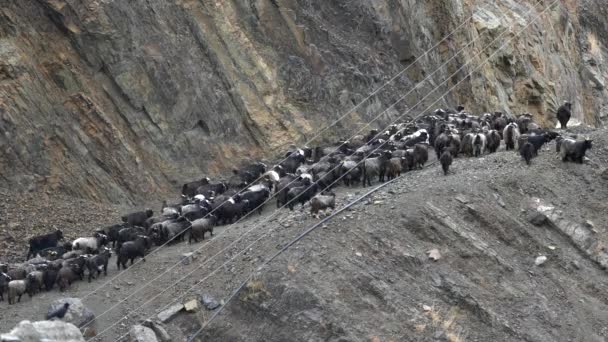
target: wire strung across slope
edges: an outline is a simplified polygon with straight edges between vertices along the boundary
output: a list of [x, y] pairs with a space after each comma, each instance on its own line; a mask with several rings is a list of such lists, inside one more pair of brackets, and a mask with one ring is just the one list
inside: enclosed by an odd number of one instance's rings
[[[133, 312], [137, 310], [148, 303], [152, 300], [156, 298], [161, 294], [167, 290], [169, 289], [167, 287], [166, 289], [156, 296], [138, 308], [130, 312]], [[459, 84], [463, 81], [461, 80], [458, 84], [451, 88], [446, 94], [450, 92], [453, 89]], [[206, 261], [205, 263], [213, 258], [223, 252], [223, 251], [215, 255], [211, 258]], [[181, 279], [180, 280], [180, 281], [187, 277], [188, 275]], [[242, 237], [238, 239], [235, 242], [239, 241]], [[255, 227], [250, 230], [250, 231], [256, 228], [257, 227]], [[174, 284], [169, 287], [169, 288], [175, 285], [176, 284]], [[434, 102], [435, 103], [439, 102], [438, 101], [438, 100]], [[226, 248], [231, 247], [229, 246], [225, 248], [228, 249]], [[200, 266], [201, 268], [204, 264]], [[259, 238], [258, 240], [255, 241], [259, 241]], [[214, 272], [211, 273], [215, 273], [215, 270]], [[114, 323], [112, 326], [115, 325]], [[238, 254], [237, 255], [238, 257]]]
[[[459, 54], [479, 38], [477, 37], [462, 48], [449, 59], [436, 69], [424, 79], [415, 86], [390, 106], [361, 128], [347, 140], [351, 139], [360, 133], [381, 117], [387, 112], [404, 99], [416, 89], [417, 89], [417, 86], [431, 77], [442, 67], [446, 65], [455, 58]], [[107, 281], [99, 287], [86, 295], [82, 298], [84, 299], [100, 290], [102, 288], [124, 274], [128, 269], [115, 276], [111, 279]], [[230, 225], [235, 225], [247, 217], [258, 208], [261, 207], [270, 201], [276, 195], [273, 195], [249, 213]], [[125, 300], [129, 298], [134, 294], [145, 288], [148, 285], [144, 285], [138, 289], [136, 289], [127, 297], [103, 313], [98, 316], [101, 316], [113, 309]], [[174, 240], [177, 237], [173, 237], [161, 245], [152, 252], [150, 254], [154, 253]], [[151, 282], [155, 281], [172, 269], [180, 263], [176, 263], [176, 264], [169, 268], [164, 272], [160, 274], [155, 278]], [[215, 208], [209, 213], [207, 215], [211, 214], [218, 209], [224, 205], [228, 201], [225, 201]], [[446, 39], [450, 36], [457, 30], [465, 24], [463, 22], [458, 28], [453, 31], [447, 36], [442, 41]], [[424, 53], [426, 54], [438, 45], [439, 43]], [[355, 109], [366, 100], [363, 100], [360, 104], [354, 107], [351, 111]], [[462, 68], [450, 76], [451, 77], [457, 74]], [[410, 66], [404, 68], [402, 72], [405, 72]], [[240, 190], [239, 193], [247, 189], [247, 187]], [[134, 265], [142, 261], [141, 260], [137, 260]], [[417, 105], [421, 103], [426, 97], [417, 104], [413, 108]], [[335, 125], [339, 120], [331, 124]], [[376, 90], [375, 92], [379, 91], [382, 87]], [[438, 89], [440, 87], [436, 87], [433, 91]], [[347, 115], [344, 115], [340, 120], [344, 118]], [[330, 127], [331, 125], [323, 129], [324, 130]], [[397, 78], [394, 76], [393, 80]], [[344, 143], [339, 146], [345, 145]], [[313, 138], [313, 139], [319, 136], [319, 135]], [[262, 178], [260, 177], [256, 181]], [[291, 185], [292, 182], [287, 185]], [[286, 157], [283, 161], [287, 159]], [[311, 139], [309, 142], [313, 140]], [[234, 242], [238, 242], [238, 240]]]
[[[336, 216], [332, 214], [332, 215], [317, 223], [286, 245], [279, 251], [269, 259], [262, 264], [258, 269], [259, 272], [267, 265], [288, 249], [317, 228], [323, 223]], [[247, 278], [231, 295], [219, 309], [202, 325], [200, 329], [195, 332], [189, 339], [188, 342], [193, 341], [204, 329], [207, 326], [219, 315], [224, 308], [246, 284], [252, 278], [253, 274], [250, 274]], [[398, 179], [399, 179], [403, 176], [399, 176], [391, 181], [385, 183], [372, 190], [372, 192], [379, 190], [384, 186], [392, 183]], [[351, 206], [370, 194], [368, 193], [353, 202], [335, 214], [337, 214]], [[554, 0], [547, 8], [540, 13], [538, 17], [527, 25], [524, 29], [526, 28], [548, 9], [555, 4], [559, 0]], [[516, 36], [523, 32], [522, 29]], [[501, 45], [500, 50], [506, 43]]]
[[[370, 195], [396, 181], [404, 176], [399, 176], [378, 186], [362, 195], [338, 210], [332, 213], [320, 221], [314, 224], [284, 246], [272, 256], [261, 264], [256, 271], [259, 272], [267, 265], [292, 246], [316, 229], [351, 207]], [[203, 331], [205, 327], [213, 321], [223, 310], [227, 305], [246, 285], [253, 277], [253, 273], [251, 273], [231, 294], [226, 300], [224, 305], [220, 306], [213, 314], [188, 340], [190, 342], [199, 334]], [[429, 167], [438, 162], [434, 162], [429, 164], [425, 167]]]
[[[519, 32], [514, 36], [516, 36], [520, 34], [529, 26], [545, 12], [551, 5], [544, 10], [532, 21], [527, 25]], [[474, 71], [475, 71], [484, 64], [496, 54], [500, 49], [506, 45], [506, 42], [499, 47], [499, 49], [478, 66]], [[213, 271], [208, 276], [204, 278], [192, 287], [186, 291], [186, 292], [190, 291], [193, 287], [197, 285], [206, 279], [211, 275], [215, 273], [219, 268], [218, 268]], [[444, 96], [452, 90], [462, 82], [465, 78], [464, 79], [460, 81], [449, 90], [442, 97]], [[236, 255], [224, 264], [222, 267], [242, 253], [242, 252]], [[140, 306], [138, 309], [142, 307], [152, 300], [159, 296], [157, 295], [149, 301]], [[257, 240], [246, 248], [245, 247], [245, 251], [247, 249], [256, 242], [260, 240], [263, 236]], [[438, 100], [434, 102], [433, 105], [438, 102]], [[510, 39], [507, 42], [513, 39], [514, 37]], [[180, 281], [184, 279], [185, 277], [181, 279], [180, 280]], [[473, 73], [472, 71], [469, 75]], [[383, 145], [384, 145], [383, 143], [380, 147]], [[184, 296], [180, 296], [180, 298], [182, 297]], [[556, 2], [558, 0], [554, 1]], [[202, 267], [202, 266], [203, 265], [199, 266]], [[190, 275], [192, 273], [191, 271]], [[173, 286], [172, 284], [171, 288]], [[430, 108], [432, 105], [429, 107]], [[377, 150], [379, 147], [376, 149]], [[338, 179], [339, 180], [341, 177]]]
[[[246, 232], [241, 236], [219, 252], [214, 255], [210, 258], [206, 260], [204, 264], [199, 267], [201, 267], [208, 261], [213, 259], [217, 256], [225, 251], [239, 241], [248, 234], [255, 229], [261, 225], [258, 224]], [[392, 124], [408, 113], [414, 108], [415, 108], [420, 104], [427, 98], [435, 91], [440, 88], [441, 84], [445, 83], [446, 81], [441, 83], [422, 99], [409, 110], [400, 115], [397, 119], [393, 120]], [[127, 297], [110, 308], [98, 316], [98, 317], [103, 315], [122, 303], [133, 295], [148, 286], [146, 284], [139, 289], [136, 290]], [[275, 196], [273, 195], [268, 199], [260, 205], [231, 225], [233, 225], [238, 223], [252, 213], [257, 209], [261, 207], [271, 200]], [[131, 313], [137, 310], [159, 296], [161, 294], [176, 284], [177, 282], [166, 288], [162, 292], [158, 294], [148, 301], [141, 306], [136, 309], [131, 311], [125, 318]], [[167, 269], [158, 276], [150, 281], [150, 283], [158, 279], [172, 269], [179, 265], [179, 261], [172, 266]], [[411, 91], [400, 98], [379, 115], [376, 119], [378, 118], [399, 102], [403, 100]], [[455, 72], [451, 76], [447, 78], [448, 80], [462, 70], [468, 63], [467, 63], [462, 66]], [[458, 52], [452, 59], [459, 53], [465, 49], [468, 46], [473, 43], [476, 39], [469, 43]], [[496, 42], [503, 35], [508, 31], [505, 31], [495, 39], [492, 43]], [[365, 126], [358, 131], [355, 135], [357, 134], [371, 124], [371, 122]], [[108, 329], [103, 330], [100, 334], [104, 332], [116, 324], [118, 322], [112, 324]], [[382, 130], [373, 138], [377, 138], [381, 134]], [[206, 245], [202, 245], [197, 251], [203, 248]], [[288, 203], [287, 203], [282, 207], [278, 209], [286, 207]], [[446, 95], [449, 91], [442, 95], [442, 97]], [[440, 100], [436, 100], [434, 104], [438, 102]], [[384, 128], [387, 129], [391, 124]], [[334, 167], [330, 172], [336, 169]], [[336, 182], [342, 178], [341, 176]], [[273, 217], [276, 213], [270, 216]], [[179, 280], [182, 281], [185, 277]], [[433, 72], [429, 77], [433, 75]], [[481, 54], [480, 52], [477, 56]], [[292, 182], [287, 185], [292, 183]]]
[[[423, 54], [418, 57], [410, 64], [404, 68], [379, 87], [374, 90], [365, 98], [333, 122], [320, 130], [313, 137], [303, 144], [306, 146], [312, 142], [328, 129], [336, 125], [375, 95], [406, 72], [412, 66], [431, 51], [438, 47], [442, 43], [450, 37], [472, 19], [474, 15], [471, 15], [456, 28], [453, 30], [441, 40], [430, 48], [426, 50]], [[83, 300], [96, 293], [103, 288], [124, 275], [130, 269], [126, 269], [114, 276], [92, 291], [84, 295], [81, 300]], [[151, 253], [152, 255], [157, 250], [171, 242], [175, 238], [173, 238], [164, 243]], [[373, 122], [382, 116], [387, 110], [386, 110], [370, 122], [364, 127], [368, 127]], [[223, 206], [228, 201], [224, 201], [219, 206], [215, 208], [209, 213], [207, 215], [211, 214], [216, 210]], [[237, 195], [247, 190], [248, 186], [238, 190]], [[263, 178], [263, 175], [254, 180], [251, 184], [255, 183]], [[419, 84], [425, 81], [435, 73], [433, 73], [418, 83]], [[454, 56], [444, 63], [444, 65], [453, 59], [456, 55], [462, 51], [462, 49]], [[277, 163], [277, 166], [289, 158], [286, 156], [284, 159]], [[414, 86], [411, 91], [412, 91], [418, 87]], [[137, 260], [135, 264], [139, 263], [141, 260]], [[438, 67], [435, 72], [439, 69]]]

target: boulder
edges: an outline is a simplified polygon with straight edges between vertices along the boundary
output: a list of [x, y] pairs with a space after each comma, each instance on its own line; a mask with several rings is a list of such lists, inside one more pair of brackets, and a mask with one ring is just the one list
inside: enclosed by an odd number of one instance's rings
[[60, 321], [47, 321], [31, 322], [26, 320], [19, 323], [10, 333], [0, 335], [0, 341], [5, 342], [11, 342], [15, 341], [24, 342], [56, 341], [67, 342], [84, 342], [85, 340], [79, 329], [73, 324]]
[[130, 341], [135, 342], [156, 342], [158, 341], [155, 334], [153, 330], [149, 328], [142, 325], [134, 325], [131, 329], [129, 333]]
[[163, 323], [165, 323], [175, 316], [176, 314], [184, 308], [183, 304], [179, 303], [181, 304], [176, 304], [161, 312], [157, 315], [158, 320]]
[[219, 307], [220, 305], [213, 297], [207, 294], [203, 294], [200, 300], [203, 305], [209, 310], [213, 310]]
[[83, 328], [87, 323], [92, 322], [92, 323], [87, 325], [87, 327], [92, 327], [95, 323], [95, 314], [88, 308], [84, 305], [80, 299], [76, 298], [63, 298], [55, 301], [49, 306], [48, 312], [50, 313], [62, 307], [66, 302], [70, 304], [69, 308], [65, 315], [61, 320], [73, 324], [79, 328]]
[[184, 303], [184, 307], [187, 312], [194, 312], [198, 311], [198, 301], [195, 299], [194, 299]]
[[171, 337], [163, 326], [163, 325], [157, 322], [151, 320], [147, 320], [142, 323], [142, 325], [149, 328], [153, 330], [156, 335], [157, 338], [162, 342], [168, 342], [172, 341]]

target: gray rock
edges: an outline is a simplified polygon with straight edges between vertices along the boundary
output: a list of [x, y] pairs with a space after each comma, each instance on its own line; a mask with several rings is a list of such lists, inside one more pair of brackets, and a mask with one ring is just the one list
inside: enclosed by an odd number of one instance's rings
[[200, 300], [203, 305], [209, 310], [213, 310], [219, 307], [220, 305], [213, 297], [207, 294], [203, 294]]
[[163, 326], [162, 324], [149, 320], [147, 320], [142, 323], [142, 325], [149, 328], [153, 330], [157, 337], [162, 342], [169, 342], [172, 340], [171, 337]]
[[499, 196], [497, 199], [497, 203], [502, 207], [505, 208], [506, 206], [506, 204], [502, 198], [502, 197]]
[[48, 313], [55, 311], [62, 307], [66, 302], [70, 304], [69, 308], [62, 320], [62, 321], [74, 324], [76, 326], [79, 328], [83, 328], [84, 325], [90, 322], [93, 322], [87, 325], [90, 326], [94, 326], [95, 322], [95, 315], [92, 310], [91, 310], [84, 305], [80, 299], [76, 298], [62, 298], [64, 299], [59, 299], [53, 302], [48, 309]]
[[533, 225], [540, 226], [546, 223], [547, 223], [548, 219], [547, 216], [542, 213], [536, 211], [531, 213], [530, 213], [527, 218], [529, 222], [533, 224]]
[[583, 225], [587, 228], [593, 232], [597, 233], [596, 228], [595, 230], [595, 225], [592, 221], [588, 220], [586, 220]]
[[467, 204], [469, 201], [466, 196], [462, 195], [464, 194], [460, 194], [455, 197], [455, 199], [459, 202], [465, 204]]
[[571, 221], [566, 217], [564, 217], [563, 212], [550, 205], [545, 204], [541, 199], [534, 199], [534, 206], [536, 211], [546, 216], [550, 227], [558, 230], [565, 235], [590, 258], [597, 263], [603, 268], [608, 268], [608, 256], [603, 247], [605, 243], [600, 236], [597, 236], [592, 229], [589, 228], [589, 225], [581, 224]]
[[181, 304], [176, 304], [163, 311], [157, 315], [157, 319], [158, 318], [160, 322], [165, 323], [168, 321], [184, 308], [183, 304], [179, 303]]
[[75, 326], [73, 324], [59, 321], [47, 321], [31, 322], [26, 320], [21, 322], [9, 333], [0, 335], [0, 341], [5, 342], [14, 342], [12, 341], [27, 342], [53, 341], [70, 342], [84, 342], [85, 340], [79, 329]]
[[134, 325], [131, 329], [129, 333], [130, 341], [135, 342], [156, 342], [158, 341], [155, 334], [153, 330], [149, 328], [142, 325]]
[[431, 278], [433, 285], [433, 286], [437, 287], [441, 287], [442, 285], [442, 279], [440, 275], [435, 273], [433, 273], [431, 274]]
[[194, 253], [190, 252], [191, 253], [185, 253], [180, 256], [180, 260], [183, 265], [189, 265], [192, 261], [194, 258]]

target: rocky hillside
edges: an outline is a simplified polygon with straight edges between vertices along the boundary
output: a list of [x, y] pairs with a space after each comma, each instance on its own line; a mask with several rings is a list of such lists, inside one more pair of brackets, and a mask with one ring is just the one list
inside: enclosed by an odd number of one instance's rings
[[[214, 237], [194, 244], [176, 243], [148, 253], [145, 260], [118, 274], [114, 257], [110, 261], [108, 275], [90, 283], [78, 280], [65, 292], [43, 292], [14, 305], [0, 304], [0, 332], [6, 332], [23, 320], [42, 319], [48, 307], [65, 296], [79, 298], [95, 315], [96, 341], [115, 341], [128, 334], [132, 326], [148, 319], [161, 320], [172, 341], [186, 341], [251, 274], [254, 278], [226, 305], [224, 310], [195, 341], [396, 341], [510, 341], [552, 342], [557, 341], [599, 342], [608, 339], [608, 283], [606, 279], [608, 232], [606, 221], [608, 189], [608, 141], [606, 131], [575, 128], [570, 132], [591, 137], [595, 141], [586, 164], [563, 163], [555, 153], [554, 143], [544, 147], [528, 167], [515, 152], [504, 150], [477, 158], [457, 158], [446, 178], [437, 164], [409, 173], [324, 224], [259, 271], [260, 266], [290, 241], [320, 220], [311, 216], [308, 208], [276, 211], [274, 202], [268, 204], [261, 216], [256, 215], [236, 224], [216, 227]], [[371, 188], [335, 188], [338, 209]], [[178, 303], [193, 303], [197, 305], [167, 316], [158, 314]], [[68, 206], [57, 206], [56, 217], [75, 215]], [[41, 207], [40, 215], [54, 210]], [[79, 226], [65, 232], [75, 234]]]
[[[538, 121], [553, 126], [555, 109], [565, 98], [574, 102], [574, 118], [596, 127], [608, 112], [605, 84], [608, 37], [607, 11], [602, 0], [560, 1], [363, 0], [335, 1], [259, 0], [191, 1], [4, 0], [0, 12], [0, 188], [65, 194], [99, 202], [130, 204], [155, 194], [174, 193], [181, 181], [221, 171], [247, 158], [269, 156], [291, 142], [307, 140], [409, 64], [408, 70], [321, 138], [336, 139], [378, 114], [417, 83], [432, 75], [381, 119], [385, 122], [427, 95], [426, 104], [442, 99], [438, 105], [462, 103], [475, 112], [499, 109], [511, 114], [530, 111]], [[479, 70], [466, 77], [503, 42], [507, 46]], [[463, 84], [441, 99], [446, 89], [464, 79]], [[440, 40], [456, 28], [460, 28], [446, 40]], [[438, 44], [429, 54], [423, 52]]]
[[[501, 152], [478, 159], [458, 159], [449, 177], [442, 177], [439, 166], [410, 173], [310, 234], [254, 276], [213, 323], [206, 327], [196, 341], [446, 341], [453, 342], [476, 341], [605, 341], [608, 304], [606, 274], [608, 263], [606, 222], [608, 173], [608, 155], [602, 131], [593, 135], [598, 144], [587, 165], [563, 164], [553, 152], [554, 145], [544, 149], [528, 168], [514, 152]], [[247, 252], [246, 258], [257, 266], [275, 252], [266, 252], [292, 230], [289, 240], [314, 223], [306, 214], [295, 214], [296, 229], [285, 225]], [[238, 260], [220, 273], [233, 281], [245, 279], [237, 272], [258, 269]], [[211, 292], [225, 299], [231, 290], [220, 290], [208, 280], [187, 294]], [[191, 327], [183, 317], [174, 323], [187, 333], [208, 319], [204, 313], [197, 319], [190, 316]]]

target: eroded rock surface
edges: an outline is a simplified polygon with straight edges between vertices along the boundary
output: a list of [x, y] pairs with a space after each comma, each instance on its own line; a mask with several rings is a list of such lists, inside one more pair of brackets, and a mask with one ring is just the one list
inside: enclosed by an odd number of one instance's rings
[[[558, 2], [545, 11], [550, 2], [504, 0], [475, 2], [427, 0], [331, 1], [314, 2], [286, 0], [173, 1], [7, 0], [0, 9], [0, 188], [58, 191], [98, 201], [129, 203], [149, 194], [174, 193], [181, 182], [205, 174], [213, 174], [249, 157], [272, 156], [288, 143], [310, 139], [322, 125], [332, 122], [411, 63], [402, 75], [355, 110], [324, 138], [336, 140], [364, 121], [370, 120], [411, 89], [411, 93], [378, 121], [386, 123], [428, 95], [411, 115], [431, 106], [462, 104], [474, 112], [501, 110], [514, 115], [529, 110], [540, 123], [555, 124], [554, 111], [566, 98], [574, 103], [574, 119], [595, 126], [608, 111], [605, 85], [607, 36], [606, 8], [600, 0]], [[504, 43], [505, 47], [480, 68], [476, 67]], [[442, 94], [458, 82], [464, 82], [436, 104]], [[458, 28], [445, 42], [439, 40]], [[437, 48], [425, 54], [426, 50], [438, 44]]]

